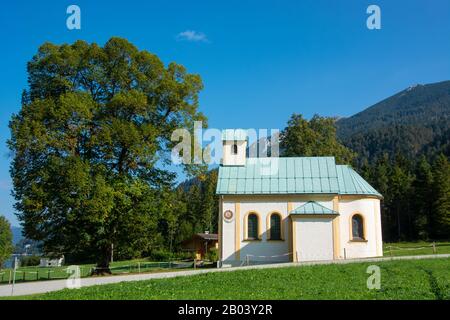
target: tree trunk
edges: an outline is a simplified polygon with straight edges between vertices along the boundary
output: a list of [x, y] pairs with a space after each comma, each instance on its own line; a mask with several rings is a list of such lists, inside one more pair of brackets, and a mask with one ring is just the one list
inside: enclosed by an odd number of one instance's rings
[[96, 267], [91, 274], [96, 275], [111, 275], [112, 273], [110, 269], [111, 249], [110, 245], [103, 250], [103, 251], [100, 256]]

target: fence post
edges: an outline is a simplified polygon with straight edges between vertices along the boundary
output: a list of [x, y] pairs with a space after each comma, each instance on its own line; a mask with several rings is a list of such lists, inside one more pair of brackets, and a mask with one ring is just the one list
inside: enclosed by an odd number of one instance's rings
[[433, 254], [436, 254], [436, 246], [434, 241], [432, 244], [433, 252]]
[[344, 248], [344, 260], [346, 260], [346, 248]]
[[196, 268], [196, 260], [194, 257], [194, 263], [193, 261], [194, 267], [194, 271]]

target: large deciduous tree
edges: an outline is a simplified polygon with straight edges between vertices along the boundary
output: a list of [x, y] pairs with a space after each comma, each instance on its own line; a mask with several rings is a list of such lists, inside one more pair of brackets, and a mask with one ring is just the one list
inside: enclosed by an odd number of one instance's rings
[[42, 241], [46, 252], [96, 259], [100, 268], [108, 270], [111, 253], [144, 250], [151, 245], [158, 229], [157, 218], [165, 209], [157, 205], [175, 178], [163, 165], [169, 161], [168, 154], [173, 145], [169, 137], [176, 128], [192, 129], [194, 121], [206, 119], [198, 110], [198, 93], [203, 88], [199, 75], [189, 74], [183, 66], [172, 62], [166, 67], [158, 57], [146, 51], [140, 51], [125, 39], [111, 38], [104, 46], [78, 41], [71, 45], [57, 45], [49, 43], [43, 44], [27, 66], [29, 87], [23, 93], [22, 109], [10, 120], [11, 138], [8, 143], [14, 157], [11, 167], [18, 217], [24, 227], [25, 237]]

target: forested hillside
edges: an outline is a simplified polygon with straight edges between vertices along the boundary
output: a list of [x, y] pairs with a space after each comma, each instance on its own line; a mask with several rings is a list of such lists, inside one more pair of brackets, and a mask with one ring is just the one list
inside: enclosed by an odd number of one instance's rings
[[442, 152], [448, 156], [449, 152], [450, 128], [450, 81], [424, 85], [416, 85], [408, 88], [378, 103], [351, 117], [339, 119], [336, 123], [338, 136], [346, 146], [358, 153], [357, 164], [361, 165], [366, 159], [372, 164], [386, 152], [391, 160], [399, 152], [410, 160], [422, 154], [426, 155], [429, 160], [434, 154]]

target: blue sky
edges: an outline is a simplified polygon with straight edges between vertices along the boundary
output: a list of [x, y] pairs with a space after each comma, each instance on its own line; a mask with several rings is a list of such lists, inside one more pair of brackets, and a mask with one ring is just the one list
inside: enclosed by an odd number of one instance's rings
[[[2, 44], [0, 68], [0, 214], [5, 215], [14, 225], [18, 224], [13, 212], [9, 171], [10, 156], [6, 144], [9, 134], [8, 123], [12, 114], [19, 111], [21, 91], [26, 87], [26, 64], [35, 53], [39, 45], [46, 41], [60, 44], [81, 39], [102, 44], [112, 36], [125, 37], [140, 48], [156, 53], [165, 63], [175, 61], [186, 66], [190, 72], [201, 74], [205, 87], [201, 94], [201, 110], [208, 116], [210, 127], [221, 128], [283, 128], [293, 111], [309, 117], [316, 113], [329, 116], [349, 116], [413, 84], [435, 82], [450, 79], [450, 4], [449, 0], [419, 1], [344, 0], [340, 1], [274, 1], [236, 1], [232, 0], [216, 1], [140, 1], [136, 0], [118, 1], [72, 1], [10, 1], [2, 3], [0, 14], [0, 32]], [[371, 3], [381, 7], [382, 30], [369, 30], [366, 26], [366, 9]], [[76, 3], [81, 9], [81, 30], [67, 30], [66, 25], [66, 7]]]

